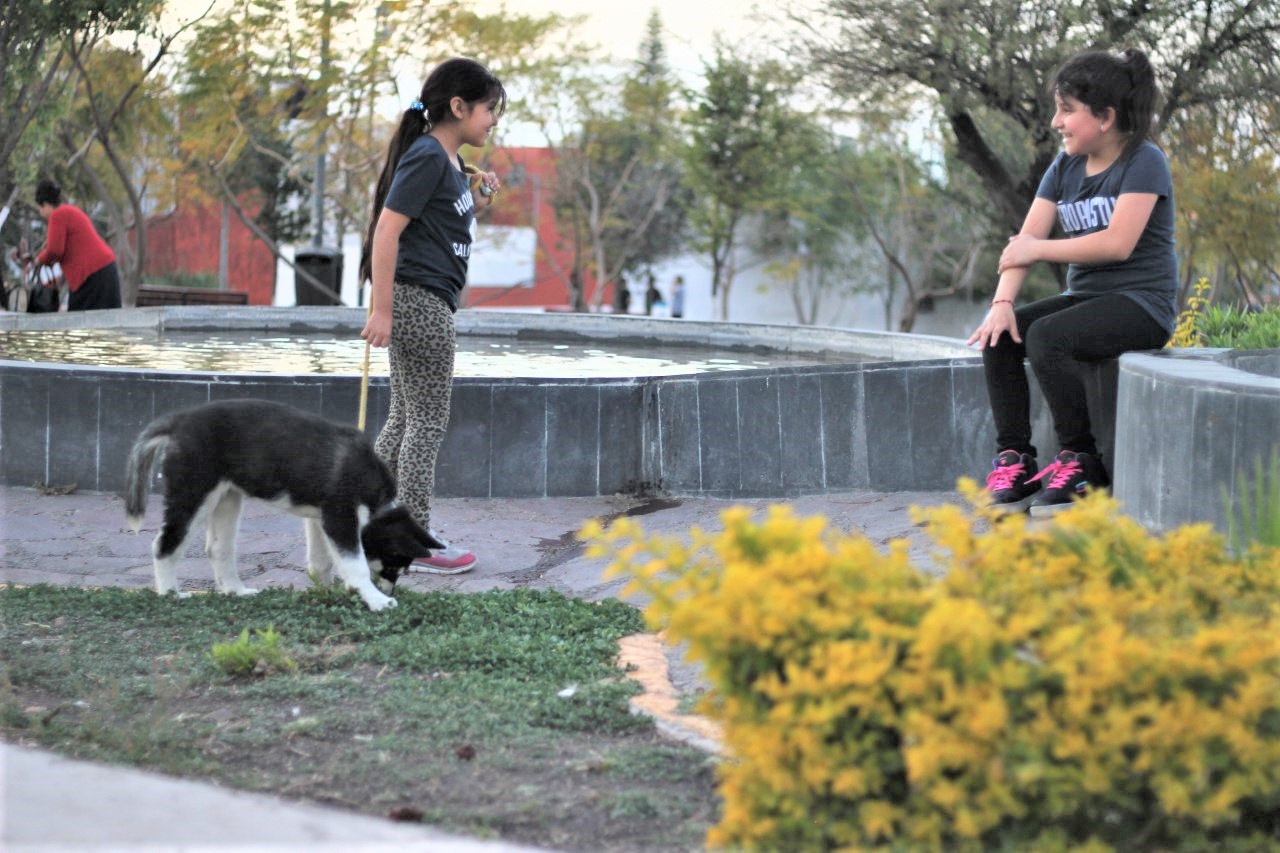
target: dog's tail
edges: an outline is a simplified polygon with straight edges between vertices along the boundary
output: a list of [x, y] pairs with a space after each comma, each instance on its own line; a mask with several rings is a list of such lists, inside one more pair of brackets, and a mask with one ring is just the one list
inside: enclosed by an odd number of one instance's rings
[[136, 532], [141, 526], [147, 503], [154, 465], [169, 443], [170, 419], [167, 418], [153, 423], [142, 432], [131, 449], [126, 466], [124, 495], [126, 515], [131, 529]]

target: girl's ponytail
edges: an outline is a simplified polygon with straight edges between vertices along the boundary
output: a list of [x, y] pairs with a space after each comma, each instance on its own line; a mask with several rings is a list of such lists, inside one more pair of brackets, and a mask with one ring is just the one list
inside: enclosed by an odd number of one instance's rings
[[1121, 59], [1131, 84], [1127, 96], [1118, 111], [1117, 121], [1121, 131], [1130, 134], [1124, 150], [1129, 154], [1152, 135], [1154, 116], [1158, 91], [1154, 70], [1146, 54], [1139, 49], [1129, 48], [1122, 52]]
[[406, 111], [389, 145], [386, 160], [374, 192], [372, 210], [362, 247], [359, 275], [360, 284], [372, 281], [371, 263], [373, 235], [400, 158], [408, 147], [429, 128], [425, 113], [420, 99]]

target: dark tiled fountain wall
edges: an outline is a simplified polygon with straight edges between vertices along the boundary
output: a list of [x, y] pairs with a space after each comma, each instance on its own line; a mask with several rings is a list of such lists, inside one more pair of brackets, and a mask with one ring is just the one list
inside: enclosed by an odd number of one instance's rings
[[[992, 431], [980, 365], [973, 358], [759, 370], [669, 378], [557, 380], [459, 378], [455, 383], [450, 424], [437, 466], [437, 494], [448, 497], [566, 496], [650, 491], [686, 495], [779, 497], [832, 490], [867, 489], [882, 491], [950, 489], [959, 475], [978, 475], [990, 465]], [[120, 491], [127, 452], [135, 436], [156, 415], [210, 400], [244, 397], [274, 399], [348, 424], [357, 421], [359, 377], [201, 374], [0, 362], [0, 481], [8, 485], [73, 484], [87, 491]], [[367, 430], [375, 436], [389, 407], [386, 377], [375, 377], [370, 383]]]
[[[957, 474], [978, 472], [987, 466], [989, 423], [977, 360], [936, 357], [968, 352], [958, 341], [920, 336], [801, 327], [711, 323], [574, 315], [511, 314], [461, 311], [457, 316], [460, 334], [513, 338], [538, 335], [563, 342], [595, 340], [816, 352], [857, 351], [885, 362], [807, 368], [774, 368], [667, 378], [587, 379], [456, 379], [449, 430], [437, 466], [437, 493], [443, 496], [563, 496], [637, 492], [773, 497], [835, 489], [950, 488]], [[0, 481], [8, 485], [69, 484], [95, 491], [119, 491], [128, 450], [137, 433], [157, 414], [214, 399], [257, 397], [279, 400], [339, 421], [356, 422], [360, 379], [352, 376], [221, 374], [0, 362]], [[79, 314], [0, 317], [0, 328], [128, 327], [143, 329], [254, 329], [292, 332], [358, 330], [364, 315], [357, 309], [255, 309], [165, 308]], [[371, 380], [367, 430], [376, 435], [387, 412], [387, 379]]]
[[[459, 329], [465, 333], [518, 336], [535, 324], [566, 339], [577, 336], [640, 340], [803, 348], [855, 347], [885, 361], [833, 366], [767, 369], [671, 378], [555, 380], [459, 378], [455, 384], [452, 418], [437, 469], [441, 496], [567, 496], [649, 491], [685, 495], [778, 497], [835, 490], [947, 490], [959, 476], [981, 476], [989, 466], [994, 436], [980, 362], [953, 342], [916, 336], [602, 317], [459, 313]], [[1129, 354], [1095, 368], [1087, 385], [1102, 453], [1125, 511], [1156, 530], [1202, 520], [1226, 530], [1229, 498], [1244, 489], [1257, 460], [1266, 460], [1280, 438], [1280, 352], [1203, 351]], [[343, 422], [356, 422], [359, 377], [198, 374], [0, 362], [0, 482], [7, 485], [72, 484], [86, 490], [119, 491], [128, 448], [141, 428], [159, 413], [213, 399], [248, 396], [280, 400]], [[351, 309], [296, 309], [211, 315], [209, 309], [142, 309], [117, 313], [117, 324], [225, 329], [250, 316], [254, 328], [331, 331], [334, 324], [352, 326]], [[1034, 439], [1044, 463], [1056, 449], [1042, 400], [1033, 392]], [[51, 323], [92, 322], [94, 317], [0, 315], [0, 328], [42, 328]], [[388, 409], [386, 378], [374, 378], [370, 388], [368, 431], [376, 434]]]

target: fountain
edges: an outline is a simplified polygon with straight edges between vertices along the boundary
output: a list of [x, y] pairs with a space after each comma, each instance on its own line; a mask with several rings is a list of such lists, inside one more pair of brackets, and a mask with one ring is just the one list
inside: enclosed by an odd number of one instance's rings
[[[673, 346], [706, 353], [711, 368], [648, 371], [631, 367], [607, 375], [457, 376], [450, 425], [438, 463], [436, 489], [441, 497], [581, 496], [621, 493], [775, 497], [840, 490], [945, 489], [987, 464], [989, 419], [979, 364], [962, 342], [944, 338], [823, 328], [571, 314], [461, 310], [456, 318], [460, 337], [498, 343], [540, 341], [602, 348], [639, 347], [658, 353]], [[357, 419], [360, 378], [358, 372], [179, 370], [149, 366], [111, 366], [11, 359], [0, 361], [0, 484], [21, 486], [75, 484], [84, 491], [119, 491], [127, 452], [139, 430], [159, 413], [214, 399], [251, 396], [277, 400], [347, 423]], [[356, 338], [365, 316], [353, 308], [234, 308], [173, 306], [57, 315], [0, 315], [0, 334], [111, 328], [150, 336], [168, 332], [336, 335]], [[375, 374], [370, 382], [367, 430], [376, 435], [388, 408], [387, 377]]]

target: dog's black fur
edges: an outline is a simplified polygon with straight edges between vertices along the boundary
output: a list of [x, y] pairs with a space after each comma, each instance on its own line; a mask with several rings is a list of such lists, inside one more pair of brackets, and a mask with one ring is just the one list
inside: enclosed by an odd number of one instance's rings
[[142, 431], [127, 461], [125, 500], [127, 513], [135, 529], [141, 524], [156, 458], [163, 455], [164, 519], [153, 546], [157, 592], [177, 592], [176, 562], [193, 525], [208, 516], [207, 550], [220, 591], [239, 594], [256, 592], [242, 585], [235, 567], [235, 537], [244, 496], [270, 501], [306, 519], [309, 571], [314, 582], [329, 582], [334, 572], [374, 610], [396, 605], [389, 594], [402, 570], [417, 557], [444, 546], [414, 520], [406, 508], [394, 504], [395, 481], [363, 432], [277, 403], [259, 400], [226, 400], [160, 416]]

